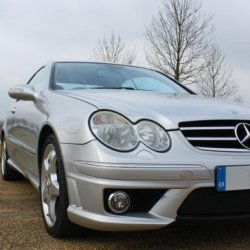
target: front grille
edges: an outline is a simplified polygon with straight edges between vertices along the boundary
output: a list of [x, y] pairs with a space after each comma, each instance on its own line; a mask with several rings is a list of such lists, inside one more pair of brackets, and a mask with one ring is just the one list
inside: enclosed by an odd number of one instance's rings
[[204, 150], [216, 151], [245, 152], [250, 152], [240, 144], [235, 135], [234, 131], [236, 126], [240, 123], [250, 123], [250, 121], [228, 120], [209, 120], [207, 121], [203, 121], [181, 122], [179, 125], [180, 130], [189, 142], [190, 144], [199, 149]]
[[235, 216], [239, 216], [250, 215], [250, 190], [231, 191], [223, 192], [219, 192], [214, 188], [202, 188], [194, 191], [190, 194], [182, 204], [177, 212], [178, 216], [185, 217], [212, 217]]
[[128, 194], [130, 198], [130, 205], [129, 209], [123, 214], [127, 214], [133, 212], [143, 212], [141, 213], [147, 212], [155, 205], [164, 194], [167, 190], [165, 189], [118, 189], [120, 190], [114, 189], [105, 189], [104, 192], [104, 206], [106, 211], [110, 213], [114, 213], [109, 209], [108, 204], [108, 198], [110, 194], [116, 191], [120, 191], [124, 192]]

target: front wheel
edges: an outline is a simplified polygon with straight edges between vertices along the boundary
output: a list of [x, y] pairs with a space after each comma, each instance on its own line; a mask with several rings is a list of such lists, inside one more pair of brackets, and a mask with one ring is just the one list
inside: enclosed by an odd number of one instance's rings
[[55, 237], [61, 238], [67, 236], [72, 230], [73, 224], [69, 220], [67, 214], [67, 209], [69, 204], [67, 188], [65, 175], [63, 163], [62, 158], [57, 140], [54, 135], [50, 135], [47, 139], [44, 145], [41, 165], [40, 176], [40, 193], [43, 216], [44, 223], [46, 229], [49, 234]]

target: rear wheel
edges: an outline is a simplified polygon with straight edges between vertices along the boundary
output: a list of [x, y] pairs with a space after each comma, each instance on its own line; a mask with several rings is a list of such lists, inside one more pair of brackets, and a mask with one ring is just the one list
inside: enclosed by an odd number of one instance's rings
[[67, 209], [69, 204], [67, 188], [65, 175], [63, 163], [58, 143], [56, 138], [54, 135], [50, 135], [47, 139], [44, 145], [41, 165], [40, 176], [40, 193], [43, 216], [45, 227], [48, 233], [53, 236], [59, 238], [67, 236], [71, 232], [74, 225], [69, 221], [67, 214]]
[[8, 161], [9, 157], [5, 137], [3, 137], [1, 145], [1, 170], [2, 178], [7, 181], [11, 181], [15, 180], [20, 179], [21, 176], [13, 169], [9, 166]]

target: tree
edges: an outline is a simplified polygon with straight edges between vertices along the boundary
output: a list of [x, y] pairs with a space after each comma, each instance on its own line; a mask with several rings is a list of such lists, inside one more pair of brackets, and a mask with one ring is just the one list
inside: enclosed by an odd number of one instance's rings
[[93, 50], [93, 58], [98, 61], [116, 63], [132, 64], [135, 62], [136, 58], [136, 54], [135, 49], [127, 49], [125, 45], [120, 36], [121, 35], [116, 35], [112, 32], [111, 36], [107, 38], [105, 35], [102, 39], [98, 39], [98, 40], [94, 49]]
[[234, 102], [239, 103], [243, 103], [243, 101], [242, 96], [238, 95], [237, 94], [234, 98]]
[[200, 93], [206, 96], [215, 97], [224, 99], [228, 97], [236, 94], [238, 88], [233, 77], [233, 71], [231, 67], [225, 60], [222, 50], [218, 46], [214, 45], [210, 48], [210, 53], [206, 56], [205, 61], [206, 66], [201, 73], [199, 77], [198, 89]]
[[196, 82], [196, 78], [204, 67], [203, 58], [207, 53], [209, 41], [209, 36], [212, 31], [212, 27], [210, 23], [211, 18], [202, 15], [201, 10], [202, 4], [196, 0], [165, 0], [162, 5], [157, 17], [153, 17], [151, 24], [146, 30], [145, 36], [148, 43], [149, 48], [146, 52], [146, 58], [148, 62], [153, 68], [161, 71], [169, 75], [178, 81], [188, 84]]

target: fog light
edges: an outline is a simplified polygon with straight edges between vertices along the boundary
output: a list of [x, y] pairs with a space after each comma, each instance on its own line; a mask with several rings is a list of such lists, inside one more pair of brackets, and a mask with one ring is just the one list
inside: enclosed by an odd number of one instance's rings
[[130, 205], [130, 200], [129, 196], [125, 193], [120, 191], [118, 191], [111, 194], [110, 195], [108, 199], [108, 205], [111, 211], [115, 213], [121, 213], [126, 212]]

